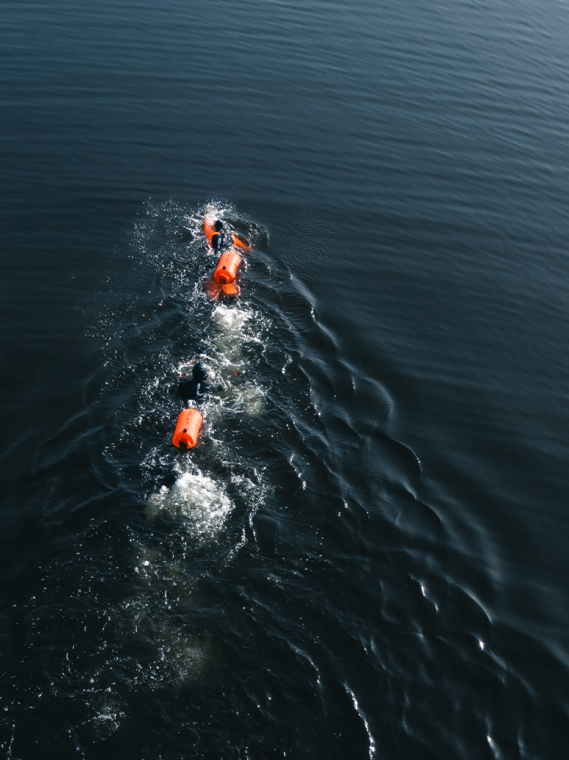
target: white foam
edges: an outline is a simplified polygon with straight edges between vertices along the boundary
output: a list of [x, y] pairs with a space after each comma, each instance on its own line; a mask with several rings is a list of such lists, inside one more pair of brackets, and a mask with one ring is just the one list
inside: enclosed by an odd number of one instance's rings
[[244, 325], [251, 318], [251, 313], [245, 310], [238, 308], [229, 308], [221, 303], [215, 309], [212, 316], [216, 324], [225, 331], [235, 334], [242, 333]]
[[265, 409], [265, 392], [260, 388], [254, 385], [246, 384], [237, 387], [235, 395], [235, 410], [249, 416], [258, 416], [262, 414]]
[[226, 519], [232, 508], [232, 504], [221, 485], [198, 471], [184, 473], [170, 489], [163, 486], [158, 493], [152, 494], [147, 498], [147, 504], [146, 513], [149, 519], [153, 519], [159, 515], [171, 518], [181, 518], [193, 536], [201, 540], [213, 539], [223, 529]]

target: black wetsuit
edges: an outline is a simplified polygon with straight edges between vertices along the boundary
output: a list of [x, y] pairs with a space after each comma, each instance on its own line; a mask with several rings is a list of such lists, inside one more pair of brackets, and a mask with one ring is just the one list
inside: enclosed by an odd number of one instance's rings
[[199, 362], [193, 368], [191, 378], [183, 375], [178, 379], [177, 393], [186, 406], [190, 400], [205, 401], [210, 393], [209, 385], [205, 381], [207, 377], [207, 372]]
[[220, 232], [213, 235], [211, 241], [212, 247], [215, 251], [219, 251], [226, 246], [225, 238], [227, 238], [223, 232]]
[[231, 243], [230, 238], [227, 234], [224, 229], [223, 223], [218, 220], [215, 224], [217, 225], [216, 232], [212, 235], [211, 242], [212, 248], [216, 251], [220, 251]]

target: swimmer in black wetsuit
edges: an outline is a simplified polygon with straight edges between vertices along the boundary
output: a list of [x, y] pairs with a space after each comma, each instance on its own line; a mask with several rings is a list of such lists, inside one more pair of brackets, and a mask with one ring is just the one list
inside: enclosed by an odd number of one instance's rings
[[[189, 407], [189, 401], [196, 401], [197, 404], [205, 402], [209, 397], [212, 391], [209, 384], [206, 380], [209, 374], [200, 362], [196, 362], [192, 370], [192, 378], [185, 374], [180, 375], [177, 386], [173, 386], [170, 390], [171, 394], [177, 392], [185, 407]], [[219, 386], [212, 390], [217, 395], [223, 395], [223, 392], [229, 390], [230, 382], [221, 380]]]
[[209, 393], [209, 385], [204, 381], [208, 378], [208, 373], [200, 362], [197, 362], [192, 369], [192, 378], [182, 374], [179, 378], [177, 388], [172, 391], [177, 390], [179, 397], [187, 407], [190, 400], [205, 401]]
[[212, 247], [215, 251], [219, 251], [228, 244], [226, 232], [225, 234], [224, 230], [224, 226], [222, 220], [216, 220], [212, 226], [215, 232], [211, 239], [211, 243]]

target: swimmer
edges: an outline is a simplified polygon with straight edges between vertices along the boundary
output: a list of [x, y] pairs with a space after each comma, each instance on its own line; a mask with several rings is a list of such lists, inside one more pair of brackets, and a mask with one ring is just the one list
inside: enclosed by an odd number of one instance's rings
[[[206, 401], [211, 393], [210, 385], [206, 381], [208, 377], [208, 372], [199, 361], [193, 366], [191, 378], [184, 374], [180, 375], [177, 385], [170, 389], [172, 393], [177, 392], [181, 400], [187, 409], [190, 406], [189, 402], [194, 401], [198, 404]], [[228, 388], [228, 384], [224, 383], [214, 390], [217, 396]]]
[[241, 249], [247, 251], [251, 251], [251, 244], [244, 238], [229, 227], [220, 219], [210, 222], [206, 213], [203, 223], [203, 228], [209, 243], [213, 250], [220, 253], [225, 249], [229, 248], [234, 249]]
[[189, 377], [185, 374], [180, 375], [177, 386], [171, 389], [171, 392], [177, 392], [184, 405], [188, 408], [190, 400], [201, 401], [205, 401], [209, 393], [209, 385], [205, 382], [208, 376], [208, 372], [200, 362], [196, 362], [192, 370], [192, 376]]

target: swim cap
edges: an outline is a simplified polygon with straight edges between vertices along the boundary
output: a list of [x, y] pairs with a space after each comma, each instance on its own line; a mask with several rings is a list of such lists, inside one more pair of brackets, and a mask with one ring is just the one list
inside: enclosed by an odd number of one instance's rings
[[196, 382], [200, 382], [206, 379], [208, 375], [207, 371], [199, 361], [194, 366], [192, 372], [193, 378]]

